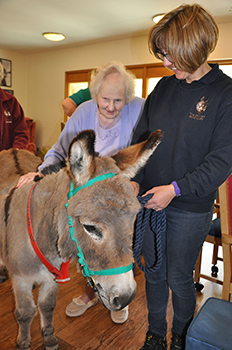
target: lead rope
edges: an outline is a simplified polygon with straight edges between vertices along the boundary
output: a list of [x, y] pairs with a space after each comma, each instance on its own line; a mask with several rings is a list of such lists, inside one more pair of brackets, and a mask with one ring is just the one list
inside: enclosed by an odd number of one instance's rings
[[[148, 273], [154, 272], [156, 270], [160, 267], [162, 260], [162, 253], [161, 236], [165, 233], [166, 229], [166, 221], [165, 210], [160, 211], [156, 212], [155, 210], [151, 209], [147, 209], [143, 206], [152, 198], [153, 194], [150, 194], [144, 197], [138, 196], [137, 198], [140, 203], [142, 207], [137, 217], [135, 228], [134, 239], [133, 256], [139, 267], [143, 272]], [[153, 265], [149, 267], [143, 265], [141, 261], [141, 255], [144, 237], [146, 228], [149, 223], [151, 228], [154, 234], [154, 247], [155, 247], [154, 251], [156, 252]], [[135, 271], [135, 264], [133, 270]]]

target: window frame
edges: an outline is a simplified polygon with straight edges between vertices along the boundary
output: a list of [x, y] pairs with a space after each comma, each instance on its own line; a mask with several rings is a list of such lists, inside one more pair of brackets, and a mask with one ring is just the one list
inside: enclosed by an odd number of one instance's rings
[[[162, 62], [157, 63], [146, 64], [132, 65], [126, 65], [125, 67], [129, 70], [139, 79], [143, 78], [142, 89], [142, 97], [146, 98], [148, 89], [148, 79], [158, 77], [169, 76], [175, 74], [171, 71], [164, 67]], [[89, 69], [79, 70], [73, 71], [69, 71], [65, 72], [65, 98], [68, 97], [69, 85], [71, 83], [84, 82], [88, 82], [88, 86], [90, 82], [91, 74], [93, 68]], [[225, 59], [223, 60], [209, 60], [208, 63], [217, 63], [220, 65], [232, 65], [232, 59]], [[64, 121], [67, 122], [67, 117], [65, 113]]]

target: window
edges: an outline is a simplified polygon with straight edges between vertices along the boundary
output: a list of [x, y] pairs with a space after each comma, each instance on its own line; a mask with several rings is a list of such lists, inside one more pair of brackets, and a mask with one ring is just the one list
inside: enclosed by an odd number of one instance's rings
[[226, 74], [232, 78], [232, 62], [228, 63], [230, 64], [222, 63], [223, 62], [220, 63], [219, 61], [219, 66], [222, 71]]
[[[130, 70], [136, 77], [136, 85], [135, 83], [136, 96], [142, 97], [146, 98], [148, 94], [152, 91], [155, 85], [162, 76], [167, 75], [172, 75], [173, 73], [165, 68], [162, 63], [158, 63], [154, 64], [141, 65], [129, 66], [125, 67]], [[80, 89], [86, 88], [89, 84], [91, 75], [92, 68], [88, 70], [72, 71], [65, 73], [65, 98], [76, 92]], [[67, 122], [67, 116], [65, 115], [64, 121]]]
[[[163, 66], [163, 63], [153, 63], [155, 64], [136, 65], [130, 66], [126, 66], [136, 77], [136, 86], [135, 88], [136, 92], [136, 96], [142, 97], [146, 98], [152, 91], [157, 83], [164, 76], [171, 75], [174, 73], [170, 70], [169, 70]], [[69, 96], [74, 93], [81, 89], [85, 88], [89, 85], [92, 68], [88, 70], [84, 70], [67, 72], [65, 74], [65, 97]], [[232, 78], [232, 60], [219, 60], [217, 61], [209, 61], [212, 63], [218, 62], [221, 70]], [[65, 114], [65, 123], [68, 117]]]
[[82, 89], [86, 89], [88, 86], [88, 82], [77, 82], [75, 83], [70, 83], [68, 87], [68, 96], [69, 96]]

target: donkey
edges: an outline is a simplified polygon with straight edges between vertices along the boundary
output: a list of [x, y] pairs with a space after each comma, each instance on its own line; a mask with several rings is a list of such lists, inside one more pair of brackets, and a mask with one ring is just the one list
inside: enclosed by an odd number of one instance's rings
[[[0, 166], [6, 170], [9, 166], [10, 172], [9, 176], [5, 175], [0, 182], [0, 213], [1, 217], [0, 246], [2, 254], [1, 258], [11, 278], [15, 297], [15, 314], [19, 327], [17, 346], [20, 350], [30, 350], [30, 325], [36, 313], [36, 308], [32, 294], [33, 283], [37, 283], [39, 287], [38, 308], [41, 317], [41, 328], [45, 350], [58, 350], [58, 341], [54, 334], [53, 317], [58, 288], [58, 283], [68, 279], [67, 266], [70, 259], [78, 259], [78, 267], [96, 290], [103, 305], [111, 310], [120, 310], [132, 301], [137, 290], [132, 271], [133, 256], [132, 247], [134, 222], [140, 206], [129, 180], [143, 167], [159, 144], [164, 134], [159, 129], [151, 135], [148, 140], [123, 150], [112, 157], [98, 157], [94, 151], [95, 133], [91, 130], [87, 130], [77, 135], [70, 144], [65, 168], [44, 177], [39, 181], [23, 186], [18, 189], [14, 187], [20, 175], [24, 170], [24, 158], [26, 163], [29, 151], [8, 150], [0, 153]], [[38, 165], [38, 160], [36, 156], [31, 164], [35, 171]], [[4, 165], [1, 161], [1, 155], [4, 160]]]

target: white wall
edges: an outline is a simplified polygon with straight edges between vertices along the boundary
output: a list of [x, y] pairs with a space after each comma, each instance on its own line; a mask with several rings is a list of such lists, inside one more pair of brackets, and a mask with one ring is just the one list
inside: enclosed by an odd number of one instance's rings
[[[64, 97], [65, 79], [65, 71], [92, 68], [112, 60], [117, 60], [126, 65], [149, 63], [157, 62], [156, 60], [149, 52], [147, 42], [147, 36], [138, 37], [89, 45], [70, 49], [53, 51], [25, 56], [8, 51], [0, 50], [0, 57], [13, 60], [13, 83], [12, 88], [15, 92], [15, 95], [23, 106], [26, 116], [35, 120], [37, 124], [36, 133], [36, 143], [37, 147], [49, 147], [56, 142], [60, 133], [60, 124], [64, 117], [61, 103]], [[219, 41], [216, 49], [209, 59], [232, 59], [232, 45], [230, 45], [232, 33], [232, 23], [219, 24], [220, 34]]]

